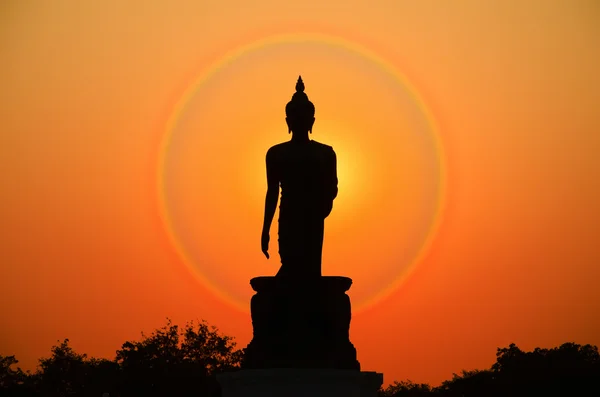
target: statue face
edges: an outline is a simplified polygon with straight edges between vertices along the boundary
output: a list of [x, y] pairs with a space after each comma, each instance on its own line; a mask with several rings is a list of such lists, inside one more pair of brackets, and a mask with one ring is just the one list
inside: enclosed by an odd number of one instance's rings
[[311, 131], [314, 124], [315, 118], [313, 117], [297, 117], [299, 118], [286, 117], [286, 122], [290, 131], [297, 132], [301, 133]]

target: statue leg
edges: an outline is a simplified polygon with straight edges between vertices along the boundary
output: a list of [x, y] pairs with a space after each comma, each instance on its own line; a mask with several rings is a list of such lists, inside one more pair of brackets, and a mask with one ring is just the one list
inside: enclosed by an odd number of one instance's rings
[[324, 219], [312, 219], [310, 225], [307, 231], [306, 239], [307, 243], [306, 250], [306, 263], [305, 263], [307, 275], [310, 277], [322, 277], [322, 253], [324, 233]]
[[279, 221], [279, 252], [282, 265], [276, 276], [311, 277], [321, 277], [321, 262], [324, 228], [324, 222], [323, 218], [317, 219], [304, 216], [299, 216], [294, 218], [287, 218]]
[[298, 274], [298, 266], [302, 260], [302, 255], [301, 257], [303, 243], [302, 240], [304, 236], [302, 232], [302, 222], [295, 218], [294, 218], [288, 216], [283, 219], [279, 218], [279, 232], [278, 236], [279, 252], [281, 262], [281, 266], [276, 276], [280, 277], [285, 276], [293, 276]]

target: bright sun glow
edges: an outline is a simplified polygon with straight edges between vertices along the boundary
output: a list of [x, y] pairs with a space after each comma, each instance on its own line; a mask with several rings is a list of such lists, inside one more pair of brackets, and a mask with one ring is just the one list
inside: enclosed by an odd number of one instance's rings
[[[189, 98], [173, 123], [165, 150], [161, 172], [164, 215], [173, 241], [194, 273], [214, 292], [245, 311], [252, 292], [247, 283], [252, 277], [275, 274], [279, 266], [276, 219], [271, 230], [271, 259], [267, 261], [261, 254], [259, 241], [266, 188], [265, 153], [270, 146], [290, 139], [285, 123], [284, 106], [291, 98], [299, 69], [306, 84], [306, 92], [316, 108], [312, 139], [333, 146], [337, 154], [339, 189], [332, 214], [326, 221], [323, 267], [323, 275], [345, 275], [356, 280], [350, 292], [356, 310], [382, 297], [408, 274], [431, 237], [438, 219], [443, 188], [442, 161], [436, 136], [426, 112], [410, 90], [378, 63], [339, 44], [306, 40], [297, 42], [277, 42], [247, 52], [218, 69]], [[321, 60], [317, 66], [309, 60], [317, 57]], [[298, 59], [290, 59], [289, 53], [298, 54]]]
[[348, 141], [344, 140], [344, 136], [351, 136], [356, 135], [350, 129], [327, 120], [318, 123], [319, 130], [323, 130], [327, 133], [328, 139], [326, 143], [334, 148], [337, 158], [338, 187], [340, 196], [337, 198], [347, 198], [336, 202], [336, 210], [341, 210], [350, 211], [361, 206], [361, 201], [360, 189], [368, 190], [368, 180], [365, 176], [365, 172], [368, 168], [360, 151], [355, 142]]

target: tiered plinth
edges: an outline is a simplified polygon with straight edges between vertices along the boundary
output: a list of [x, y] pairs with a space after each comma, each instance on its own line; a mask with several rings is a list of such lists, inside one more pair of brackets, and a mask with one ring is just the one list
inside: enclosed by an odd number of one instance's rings
[[345, 277], [325, 277], [307, 280], [288, 280], [275, 277], [258, 277], [251, 280], [251, 285], [256, 292], [251, 301], [251, 312], [254, 335], [251, 342], [246, 349], [243, 369], [282, 368], [323, 368], [360, 370], [360, 365], [356, 358], [356, 351], [349, 339], [349, 332], [351, 317], [350, 299], [345, 293], [351, 286], [352, 280]]
[[350, 299], [346, 294], [352, 283], [351, 279], [344, 277], [323, 277], [303, 280], [274, 277], [258, 277], [251, 280], [251, 285], [256, 292], [251, 301], [251, 313], [253, 328], [253, 339], [246, 348], [241, 370], [218, 375], [223, 397], [375, 397], [383, 382], [383, 375], [375, 372], [361, 372], [355, 349], [349, 338], [351, 315]]

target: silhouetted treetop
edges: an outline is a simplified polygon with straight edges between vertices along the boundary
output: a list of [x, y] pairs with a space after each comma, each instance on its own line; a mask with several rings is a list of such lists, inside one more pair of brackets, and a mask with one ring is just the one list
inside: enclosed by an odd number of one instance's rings
[[[101, 396], [106, 392], [112, 397], [162, 396], [179, 397], [189, 396], [204, 397], [220, 395], [220, 388], [214, 377], [217, 372], [238, 369], [243, 352], [236, 349], [232, 338], [221, 334], [204, 322], [188, 323], [182, 329], [168, 321], [166, 325], [136, 341], [126, 341], [114, 360], [91, 358], [76, 352], [69, 344], [69, 339], [63, 339], [50, 349], [50, 356], [40, 359], [38, 369], [33, 373], [21, 371], [15, 356], [0, 356], [0, 396], [18, 397]], [[600, 355], [596, 346], [566, 343], [554, 348], [536, 348], [531, 351], [523, 351], [514, 344], [498, 349], [496, 361], [489, 369], [463, 371], [436, 387], [409, 381], [395, 382], [380, 391], [380, 397], [411, 397], [434, 396], [456, 397], [545, 396], [600, 396]]]

